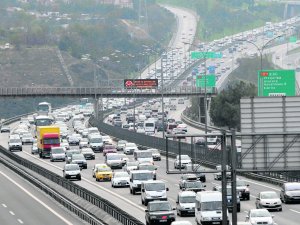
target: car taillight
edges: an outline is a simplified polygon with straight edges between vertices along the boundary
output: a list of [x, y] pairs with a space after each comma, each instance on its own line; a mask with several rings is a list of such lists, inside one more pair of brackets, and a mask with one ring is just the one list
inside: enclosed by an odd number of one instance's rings
[[162, 216], [162, 219], [167, 219], [167, 216]]

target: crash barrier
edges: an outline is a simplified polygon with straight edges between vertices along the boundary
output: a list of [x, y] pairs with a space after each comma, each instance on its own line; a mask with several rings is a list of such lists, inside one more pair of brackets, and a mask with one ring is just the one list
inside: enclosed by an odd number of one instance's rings
[[[21, 165], [35, 172], [57, 184], [71, 192], [77, 195], [85, 200], [98, 207], [120, 222], [125, 225], [143, 225], [143, 223], [127, 213], [112, 203], [107, 200], [84, 188], [56, 174], [46, 169], [27, 160], [17, 155], [12, 153], [0, 145], [0, 152], [8, 157], [14, 161], [19, 165]], [[100, 219], [102, 218], [97, 218]]]

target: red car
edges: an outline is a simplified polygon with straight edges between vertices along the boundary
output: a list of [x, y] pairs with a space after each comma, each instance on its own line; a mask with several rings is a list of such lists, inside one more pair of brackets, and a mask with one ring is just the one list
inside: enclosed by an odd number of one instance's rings
[[103, 156], [104, 156], [108, 153], [117, 153], [117, 150], [116, 146], [112, 145], [107, 145], [107, 143], [104, 147], [103, 152]]

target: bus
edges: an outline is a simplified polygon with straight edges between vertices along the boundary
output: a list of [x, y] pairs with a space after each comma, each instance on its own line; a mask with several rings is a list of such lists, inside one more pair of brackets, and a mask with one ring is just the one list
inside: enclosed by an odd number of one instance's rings
[[41, 102], [38, 104], [37, 111], [39, 115], [49, 115], [52, 111], [51, 103], [45, 102]]

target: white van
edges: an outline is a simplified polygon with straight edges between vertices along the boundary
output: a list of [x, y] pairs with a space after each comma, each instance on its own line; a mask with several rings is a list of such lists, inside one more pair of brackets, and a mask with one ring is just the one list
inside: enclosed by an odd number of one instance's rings
[[145, 181], [141, 183], [141, 198], [142, 204], [143, 204], [147, 206], [149, 201], [159, 200], [163, 200], [167, 201], [167, 191], [169, 190], [166, 186], [165, 182], [158, 180], [152, 180], [148, 181]]
[[153, 180], [153, 175], [152, 171], [146, 170], [132, 170], [134, 171], [130, 171], [130, 193], [134, 195], [137, 193], [135, 192], [140, 192], [141, 190], [141, 183], [149, 180]]
[[103, 140], [101, 135], [97, 135], [97, 134], [95, 135], [89, 135], [88, 138], [89, 142], [89, 146], [94, 152], [99, 151], [97, 152], [102, 152], [103, 150]]
[[135, 150], [134, 153], [134, 159], [140, 163], [143, 163], [148, 162], [153, 164], [154, 163], [151, 149], [150, 151], [148, 150]]
[[153, 120], [147, 120], [144, 122], [144, 126], [145, 134], [147, 135], [151, 134], [150, 135], [155, 133], [155, 121]]
[[[210, 224], [214, 224], [221, 225], [222, 223], [222, 193], [217, 191], [205, 191], [201, 192], [198, 192], [196, 196], [195, 215], [197, 224], [206, 224], [209, 220]], [[227, 214], [228, 216], [228, 211]]]

